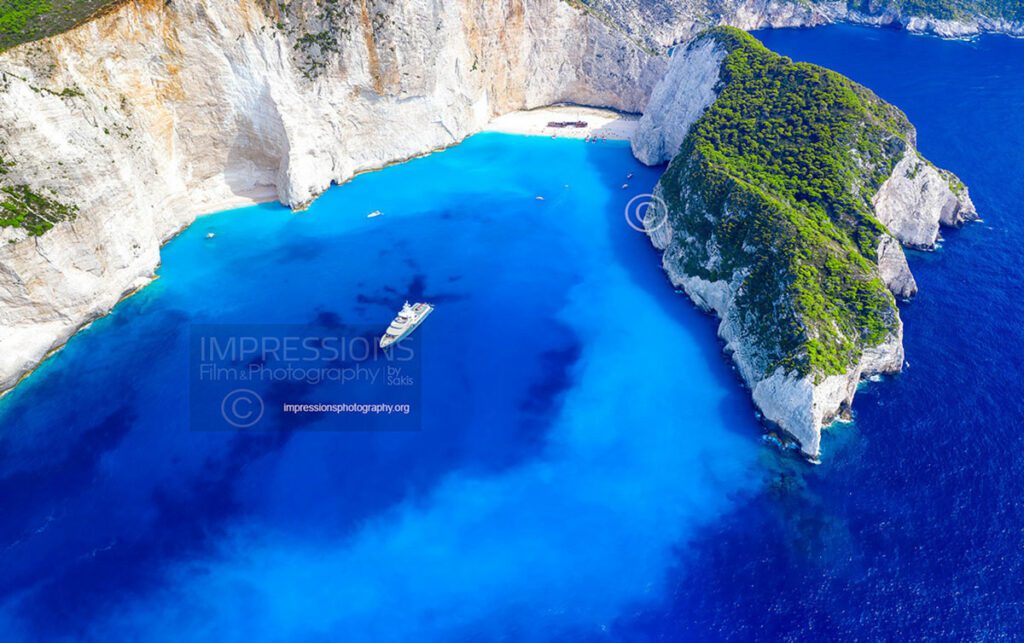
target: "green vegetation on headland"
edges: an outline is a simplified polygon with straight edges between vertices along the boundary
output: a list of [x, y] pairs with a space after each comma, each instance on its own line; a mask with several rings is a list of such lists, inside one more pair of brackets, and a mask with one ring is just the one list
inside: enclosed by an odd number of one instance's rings
[[0, 51], [4, 50], [19, 44], [63, 32], [87, 20], [122, 0], [0, 0]]
[[767, 375], [779, 366], [802, 375], [822, 376], [842, 373], [858, 362], [864, 349], [881, 343], [898, 325], [895, 300], [877, 275], [876, 252], [884, 228], [874, 217], [870, 200], [902, 156], [913, 128], [902, 113], [861, 86], [827, 69], [793, 61], [770, 51], [752, 37], [733, 28], [716, 28], [697, 39], [714, 38], [727, 52], [721, 68], [718, 99], [693, 126], [661, 182], [686, 273], [712, 281], [731, 281], [734, 274], [743, 276], [736, 300], [742, 330], [756, 348], [760, 369]]

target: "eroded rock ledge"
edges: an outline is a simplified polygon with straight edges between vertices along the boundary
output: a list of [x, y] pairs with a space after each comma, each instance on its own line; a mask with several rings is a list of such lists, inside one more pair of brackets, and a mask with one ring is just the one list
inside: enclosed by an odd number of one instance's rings
[[914, 129], [901, 112], [856, 83], [818, 66], [793, 62], [767, 50], [751, 36], [729, 27], [709, 31], [675, 54], [665, 80], [654, 90], [633, 142], [635, 156], [649, 164], [672, 160], [656, 191], [658, 205], [647, 212], [645, 224], [670, 279], [700, 306], [721, 318], [719, 333], [765, 418], [796, 438], [807, 457], [818, 458], [821, 428], [850, 409], [859, 380], [871, 374], [900, 372], [903, 363], [902, 324], [894, 296], [909, 297], [918, 290], [899, 243], [922, 248], [934, 247], [940, 224], [956, 225], [977, 217], [966, 188], [953, 174], [932, 167], [916, 151]]

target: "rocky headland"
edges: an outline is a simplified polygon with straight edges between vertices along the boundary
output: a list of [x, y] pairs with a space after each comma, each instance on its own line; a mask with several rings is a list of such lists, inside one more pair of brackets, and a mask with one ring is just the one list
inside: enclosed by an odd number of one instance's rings
[[899, 372], [903, 366], [902, 323], [894, 296], [911, 297], [918, 290], [900, 244], [930, 249], [938, 238], [940, 225], [958, 225], [977, 216], [965, 186], [952, 174], [932, 167], [915, 149], [915, 130], [902, 113], [863, 87], [835, 73], [774, 54], [749, 35], [730, 27], [708, 31], [675, 53], [664, 81], [655, 90], [632, 143], [636, 157], [650, 164], [671, 161], [656, 190], [653, 206], [646, 212], [645, 225], [654, 245], [663, 251], [663, 265], [671, 281], [701, 307], [720, 317], [719, 333], [765, 418], [796, 438], [807, 457], [818, 457], [821, 427], [849, 411], [859, 380], [874, 374]]

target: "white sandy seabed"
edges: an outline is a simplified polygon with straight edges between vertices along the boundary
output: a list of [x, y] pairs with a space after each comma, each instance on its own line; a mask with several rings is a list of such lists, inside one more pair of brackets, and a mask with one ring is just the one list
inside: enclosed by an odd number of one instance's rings
[[[594, 138], [601, 140], [629, 140], [636, 129], [639, 117], [634, 115], [624, 114], [611, 110], [571, 105], [555, 105], [531, 110], [514, 112], [495, 118], [485, 127], [483, 131], [536, 136], [544, 136], [579, 139]], [[548, 122], [576, 122], [583, 121], [587, 123], [586, 127], [578, 128], [574, 127], [556, 128], [548, 127]]]

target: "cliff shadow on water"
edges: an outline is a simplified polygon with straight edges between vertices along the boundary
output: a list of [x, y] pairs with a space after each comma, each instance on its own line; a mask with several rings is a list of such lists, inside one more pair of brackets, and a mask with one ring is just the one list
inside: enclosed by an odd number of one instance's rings
[[[652, 300], [669, 316], [696, 338], [702, 367], [707, 369], [713, 377], [729, 384], [729, 394], [716, 406], [723, 425], [747, 441], [758, 441], [764, 434], [764, 427], [756, 419], [759, 415], [746, 387], [717, 335], [719, 320], [714, 314], [701, 312], [684, 293], [675, 290], [663, 269], [661, 252], [654, 248], [646, 234], [632, 227], [628, 221], [636, 222], [637, 205], [650, 202], [654, 187], [668, 164], [647, 167], [634, 160], [636, 167], [633, 179], [627, 179], [601, 160], [600, 148], [607, 145], [624, 146], [624, 153], [629, 153], [627, 141], [587, 143], [591, 165], [597, 168], [603, 182], [612, 187], [607, 213], [603, 223], [612, 250], [634, 285], [650, 295]], [[675, 378], [680, 386], [686, 386], [693, 373], [684, 365], [679, 372], [650, 374], [654, 376]], [[652, 337], [652, 343], [637, 350], [658, 350], [657, 340]], [[623, 183], [630, 185], [626, 190], [618, 188]], [[632, 203], [632, 213], [626, 212]]]

